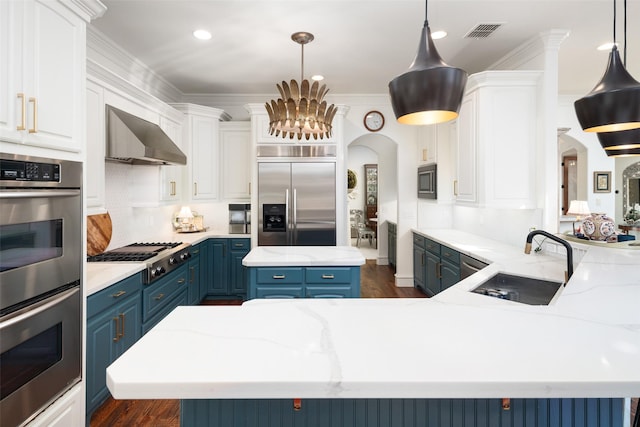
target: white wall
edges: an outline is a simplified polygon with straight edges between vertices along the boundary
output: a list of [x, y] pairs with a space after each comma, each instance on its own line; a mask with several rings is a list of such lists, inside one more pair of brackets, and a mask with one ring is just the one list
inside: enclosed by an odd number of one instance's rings
[[378, 154], [370, 148], [364, 145], [351, 144], [348, 148], [347, 168], [355, 172], [357, 180], [356, 186], [352, 192], [348, 195], [348, 208], [349, 212], [353, 209], [357, 209], [365, 211], [365, 197], [366, 190], [365, 185], [364, 164], [378, 164]]

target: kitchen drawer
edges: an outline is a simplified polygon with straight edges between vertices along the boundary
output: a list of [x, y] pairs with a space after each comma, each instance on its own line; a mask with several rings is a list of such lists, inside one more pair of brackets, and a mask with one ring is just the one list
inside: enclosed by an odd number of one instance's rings
[[276, 299], [299, 298], [303, 298], [303, 290], [302, 286], [257, 286], [256, 289], [256, 298]]
[[425, 241], [424, 245], [425, 249], [432, 253], [436, 255], [440, 255], [441, 245], [430, 239], [426, 238], [425, 237]]
[[249, 250], [250, 248], [250, 239], [246, 239], [235, 238], [231, 239], [230, 238], [230, 243], [229, 250], [233, 251], [236, 250]]
[[147, 322], [150, 318], [160, 311], [178, 294], [184, 290], [188, 290], [188, 282], [186, 278], [186, 265], [171, 273], [157, 283], [149, 286], [143, 290], [143, 322]]
[[446, 260], [453, 264], [458, 265], [459, 265], [460, 261], [460, 253], [448, 247], [443, 245], [440, 250], [441, 259]]
[[142, 335], [146, 334], [150, 330], [165, 317], [172, 311], [177, 307], [183, 305], [188, 305], [188, 293], [186, 288], [184, 288], [174, 296], [173, 295], [173, 299], [164, 301], [165, 303], [159, 311], [155, 313], [155, 315], [148, 320], [142, 324]]
[[334, 283], [338, 284], [351, 283], [351, 268], [321, 267], [308, 267], [306, 270], [306, 283], [319, 284], [330, 284]]
[[257, 283], [266, 284], [285, 284], [290, 283], [295, 284], [299, 284], [303, 283], [303, 271], [302, 267], [296, 268], [263, 267], [265, 268], [257, 268]]
[[413, 236], [413, 244], [416, 246], [423, 248], [425, 247], [425, 241], [426, 239], [422, 236], [414, 233]]
[[89, 296], [87, 299], [87, 317], [90, 317], [100, 312], [121, 302], [121, 301], [129, 296], [134, 294], [142, 289], [142, 277], [140, 273], [137, 273], [98, 292]]
[[348, 298], [352, 297], [353, 290], [351, 286], [306, 286], [306, 298]]

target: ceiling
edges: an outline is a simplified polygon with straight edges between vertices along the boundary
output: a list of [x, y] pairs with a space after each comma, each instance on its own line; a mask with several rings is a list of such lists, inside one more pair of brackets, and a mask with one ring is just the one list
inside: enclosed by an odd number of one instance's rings
[[[284, 0], [102, 0], [108, 11], [92, 25], [185, 94], [277, 94], [275, 84], [283, 80], [301, 79], [301, 47], [289, 38], [296, 31], [309, 31], [316, 39], [305, 47], [305, 78], [321, 73], [332, 94], [380, 94], [388, 92], [388, 82], [408, 68], [415, 55], [424, 18], [425, 3], [421, 0]], [[596, 85], [606, 68], [608, 51], [599, 51], [595, 48], [613, 38], [613, 2], [609, 0], [432, 0], [428, 5], [428, 15], [431, 31], [446, 30], [449, 36], [435, 42], [440, 54], [447, 63], [473, 73], [483, 71], [512, 50], [543, 32], [554, 29], [570, 30], [570, 35], [561, 45], [559, 57], [559, 93], [586, 94]], [[627, 69], [636, 80], [640, 80], [640, 25], [630, 25], [628, 31]], [[487, 39], [463, 38], [474, 26], [486, 23], [504, 24]], [[627, 0], [627, 23], [640, 22], [640, 0]], [[623, 2], [618, 0], [617, 40], [623, 46]], [[211, 40], [201, 41], [193, 38], [192, 31], [199, 28], [209, 29], [213, 36]]]

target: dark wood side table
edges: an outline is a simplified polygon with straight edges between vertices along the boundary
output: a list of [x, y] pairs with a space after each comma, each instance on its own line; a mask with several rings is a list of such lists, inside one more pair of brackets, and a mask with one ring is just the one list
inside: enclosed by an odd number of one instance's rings
[[629, 234], [629, 231], [632, 230], [639, 230], [640, 232], [640, 225], [618, 224], [618, 228], [624, 232], [624, 234]]

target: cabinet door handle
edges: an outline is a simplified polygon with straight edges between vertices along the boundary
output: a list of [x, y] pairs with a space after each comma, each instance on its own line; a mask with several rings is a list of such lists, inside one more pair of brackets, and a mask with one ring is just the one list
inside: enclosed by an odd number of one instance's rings
[[333, 274], [323, 274], [322, 277], [322, 279], [333, 279], [335, 278]]
[[287, 277], [284, 275], [273, 275], [272, 278], [275, 279], [284, 279]]
[[26, 102], [24, 93], [17, 93], [17, 98], [21, 99], [21, 120], [20, 125], [17, 126], [17, 130], [20, 131], [26, 130], [25, 116], [26, 114]]
[[30, 97], [29, 100], [30, 103], [33, 103], [33, 111], [34, 115], [33, 120], [33, 127], [28, 130], [29, 133], [37, 133], [37, 122], [38, 116], [37, 99], [33, 97]]
[[442, 266], [442, 263], [439, 263], [435, 266], [437, 266], [437, 278], [440, 279], [442, 278], [442, 274], [441, 270]]
[[170, 194], [171, 196], [175, 196], [176, 194], [176, 182], [174, 181], [170, 181]]
[[126, 291], [121, 290], [116, 293], [111, 295], [112, 297], [117, 298], [122, 296], [126, 294]]
[[458, 194], [458, 180], [454, 180], [454, 196], [457, 196]]
[[249, 182], [248, 185], [248, 192], [250, 196], [251, 194], [251, 182]]
[[161, 300], [164, 296], [164, 294], [162, 293], [158, 295], [154, 298], [157, 301]]
[[120, 313], [119, 316], [121, 320], [121, 333], [119, 334], [119, 338], [120, 338], [124, 337], [125, 333], [125, 315], [124, 313]]
[[421, 255], [421, 265], [424, 266], [425, 264], [425, 255], [424, 251]]
[[190, 283], [193, 283], [194, 281], [194, 277], [195, 267], [190, 267]]
[[113, 319], [115, 323], [115, 336], [113, 339], [114, 342], [116, 342], [120, 339], [119, 332], [119, 317], [114, 317]]
[[197, 182], [194, 182], [194, 196], [197, 196], [198, 195]]

